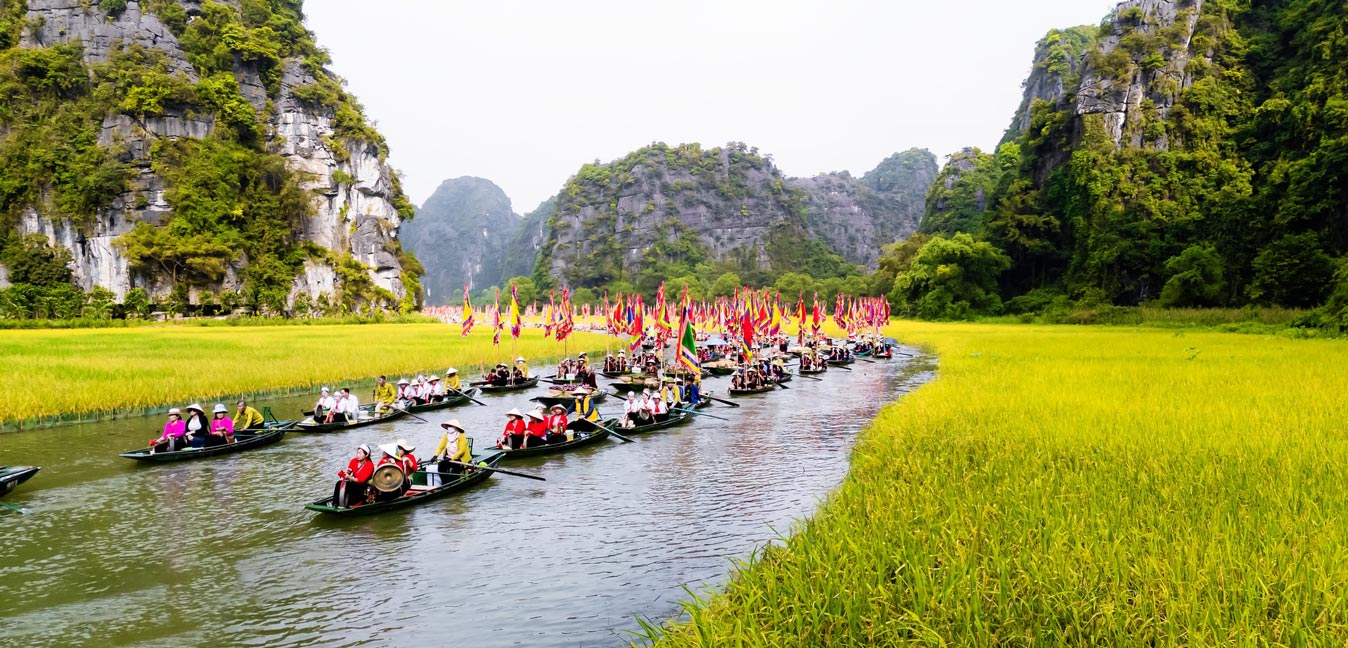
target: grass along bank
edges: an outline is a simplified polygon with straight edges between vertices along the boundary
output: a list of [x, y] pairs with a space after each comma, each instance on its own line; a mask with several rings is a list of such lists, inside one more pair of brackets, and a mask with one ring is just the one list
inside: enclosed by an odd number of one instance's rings
[[886, 408], [858, 440], [848, 477], [814, 517], [800, 526], [782, 546], [768, 548], [737, 569], [724, 591], [686, 606], [691, 618], [662, 634], [660, 646], [878, 646], [912, 642], [929, 645], [1342, 645], [1348, 638], [1348, 477], [1343, 396], [1348, 390], [1348, 342], [1258, 336], [1096, 327], [898, 323], [890, 333], [938, 353], [940, 364], [936, 380]]
[[[275, 327], [165, 327], [122, 329], [0, 331], [0, 425], [58, 414], [105, 412], [161, 406], [288, 388], [306, 387], [389, 374], [440, 371], [455, 365], [467, 381], [477, 376], [477, 367], [514, 358], [508, 331], [499, 347], [492, 346], [489, 328], [481, 326], [465, 339], [457, 327], [437, 323]], [[563, 344], [543, 338], [541, 329], [526, 328], [517, 346], [518, 354], [530, 359], [534, 371], [550, 371], [536, 361], [561, 357]], [[605, 348], [605, 337], [577, 331], [567, 342], [571, 353]]]

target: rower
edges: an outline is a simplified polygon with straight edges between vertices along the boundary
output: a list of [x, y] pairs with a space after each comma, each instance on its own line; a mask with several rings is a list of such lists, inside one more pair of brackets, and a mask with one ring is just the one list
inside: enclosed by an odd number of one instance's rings
[[[186, 433], [185, 424], [181, 417], [181, 411], [177, 408], [171, 408], [167, 414], [167, 420], [160, 438], [150, 441], [151, 453], [160, 450], [171, 452], [181, 449], [186, 445], [183, 438]], [[163, 443], [163, 448], [158, 446]]]
[[675, 377], [666, 377], [663, 382], [660, 389], [660, 399], [673, 408], [679, 407], [682, 403], [681, 393]]
[[393, 385], [387, 382], [386, 376], [380, 375], [372, 397], [376, 412], [382, 412], [392, 407], [395, 402], [398, 398], [398, 392]]
[[462, 387], [458, 372], [456, 368], [450, 367], [452, 368], [447, 369], [445, 376], [445, 386], [447, 390], [452, 390], [452, 392], [457, 393], [461, 392]]
[[535, 446], [543, 445], [547, 434], [546, 417], [543, 413], [540, 406], [540, 408], [527, 413], [528, 421], [526, 427], [526, 436], [524, 444], [525, 448], [530, 447], [531, 444]]
[[370, 458], [370, 449], [368, 445], [362, 444], [355, 450], [355, 456], [350, 460], [346, 469], [339, 470], [337, 474], [339, 479], [334, 491], [333, 501], [335, 507], [348, 508], [354, 503], [362, 503], [366, 502], [369, 490], [368, 483], [375, 467]]
[[515, 361], [515, 370], [518, 374], [520, 382], [529, 378], [529, 369], [524, 357], [517, 357]]
[[686, 377], [684, 381], [684, 401], [688, 404], [689, 408], [695, 408], [701, 401], [700, 384], [696, 377], [690, 379]]
[[591, 389], [597, 389], [597, 378], [595, 372], [583, 360], [577, 373], [575, 382]]
[[210, 434], [207, 441], [207, 446], [221, 445], [234, 442], [234, 421], [228, 417], [228, 409], [221, 403], [217, 403], [213, 409], [213, 418], [211, 422]]
[[549, 444], [565, 442], [567, 439], [567, 427], [569, 423], [566, 412], [566, 408], [559, 404], [554, 404], [550, 409], [549, 414], [545, 419], [545, 424], [547, 432], [545, 440]]
[[249, 406], [245, 400], [239, 400], [236, 405], [237, 408], [233, 418], [236, 430], [247, 430], [262, 429], [266, 427], [265, 417], [257, 410]]
[[524, 415], [517, 409], [511, 409], [506, 415], [508, 419], [501, 438], [497, 445], [498, 448], [516, 449], [522, 447], [527, 433], [527, 425], [524, 420]]
[[555, 378], [565, 380], [571, 371], [571, 360], [568, 358], [563, 358], [559, 363], [556, 370]]
[[598, 422], [600, 418], [596, 407], [593, 405], [592, 392], [587, 390], [578, 388], [571, 393], [575, 398], [575, 405], [574, 410], [577, 416], [577, 420], [585, 420], [591, 422]]
[[[450, 419], [441, 423], [441, 427], [446, 431], [435, 451], [432, 461], [437, 463], [438, 471], [444, 473], [463, 473], [463, 466], [448, 462], [472, 463], [472, 457], [465, 431], [458, 419]], [[428, 485], [440, 485], [440, 475], [428, 475]]]
[[336, 399], [332, 397], [328, 388], [324, 385], [321, 389], [319, 398], [313, 409], [313, 418], [316, 423], [320, 423], [331, 422], [330, 414], [337, 406]]

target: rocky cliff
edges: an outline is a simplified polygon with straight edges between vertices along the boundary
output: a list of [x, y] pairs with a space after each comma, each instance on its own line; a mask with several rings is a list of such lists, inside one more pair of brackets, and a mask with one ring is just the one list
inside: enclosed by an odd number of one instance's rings
[[[325, 66], [329, 61], [303, 26], [299, 2], [156, 0], [4, 0], [0, 26], [9, 36], [0, 66], [7, 110], [1, 114], [0, 162], [11, 170], [36, 147], [65, 156], [21, 177], [22, 188], [0, 193], [1, 235], [13, 240], [34, 232], [69, 250], [75, 283], [86, 289], [101, 285], [120, 296], [136, 286], [159, 298], [177, 289], [197, 294], [234, 292], [273, 308], [284, 308], [299, 296], [388, 305], [413, 298], [419, 287], [396, 238], [401, 224], [412, 214], [397, 177], [386, 163], [387, 147]], [[25, 107], [55, 111], [63, 117], [44, 123]]]
[[876, 261], [879, 246], [916, 229], [922, 196], [936, 171], [934, 159], [926, 151], [897, 154], [861, 180], [842, 172], [805, 179], [789, 179], [756, 149], [737, 142], [722, 147], [706, 149], [695, 143], [674, 147], [656, 143], [609, 164], [587, 164], [564, 186], [540, 251], [537, 275], [579, 286], [598, 287], [617, 282], [639, 283], [643, 273], [671, 276], [726, 270], [765, 276], [793, 270], [829, 277]]
[[417, 219], [403, 227], [402, 238], [427, 269], [423, 279], [428, 304], [458, 303], [465, 283], [474, 292], [501, 283], [506, 262], [522, 221], [512, 210], [510, 200], [500, 188], [488, 180], [474, 177], [462, 177], [444, 181], [417, 211]]

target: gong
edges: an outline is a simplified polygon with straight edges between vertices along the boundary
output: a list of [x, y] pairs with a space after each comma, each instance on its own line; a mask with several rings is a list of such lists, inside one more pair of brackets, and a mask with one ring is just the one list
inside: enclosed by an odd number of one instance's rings
[[378, 491], [386, 493], [397, 492], [401, 490], [405, 480], [405, 473], [398, 465], [387, 464], [380, 467], [375, 470], [371, 479], [371, 483]]

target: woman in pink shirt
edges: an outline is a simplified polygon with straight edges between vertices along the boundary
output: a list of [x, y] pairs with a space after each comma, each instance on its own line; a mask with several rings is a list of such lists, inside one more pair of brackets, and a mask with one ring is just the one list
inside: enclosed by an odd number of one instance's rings
[[[164, 427], [162, 436], [149, 442], [153, 452], [157, 450], [174, 451], [186, 445], [182, 438], [186, 433], [186, 426], [181, 417], [181, 411], [177, 408], [173, 408], [168, 411], [168, 419]], [[164, 444], [162, 448], [157, 446]]]
[[207, 445], [218, 445], [234, 442], [234, 425], [233, 420], [229, 418], [227, 408], [222, 404], [217, 403], [213, 409], [213, 417], [210, 427], [210, 436]]

